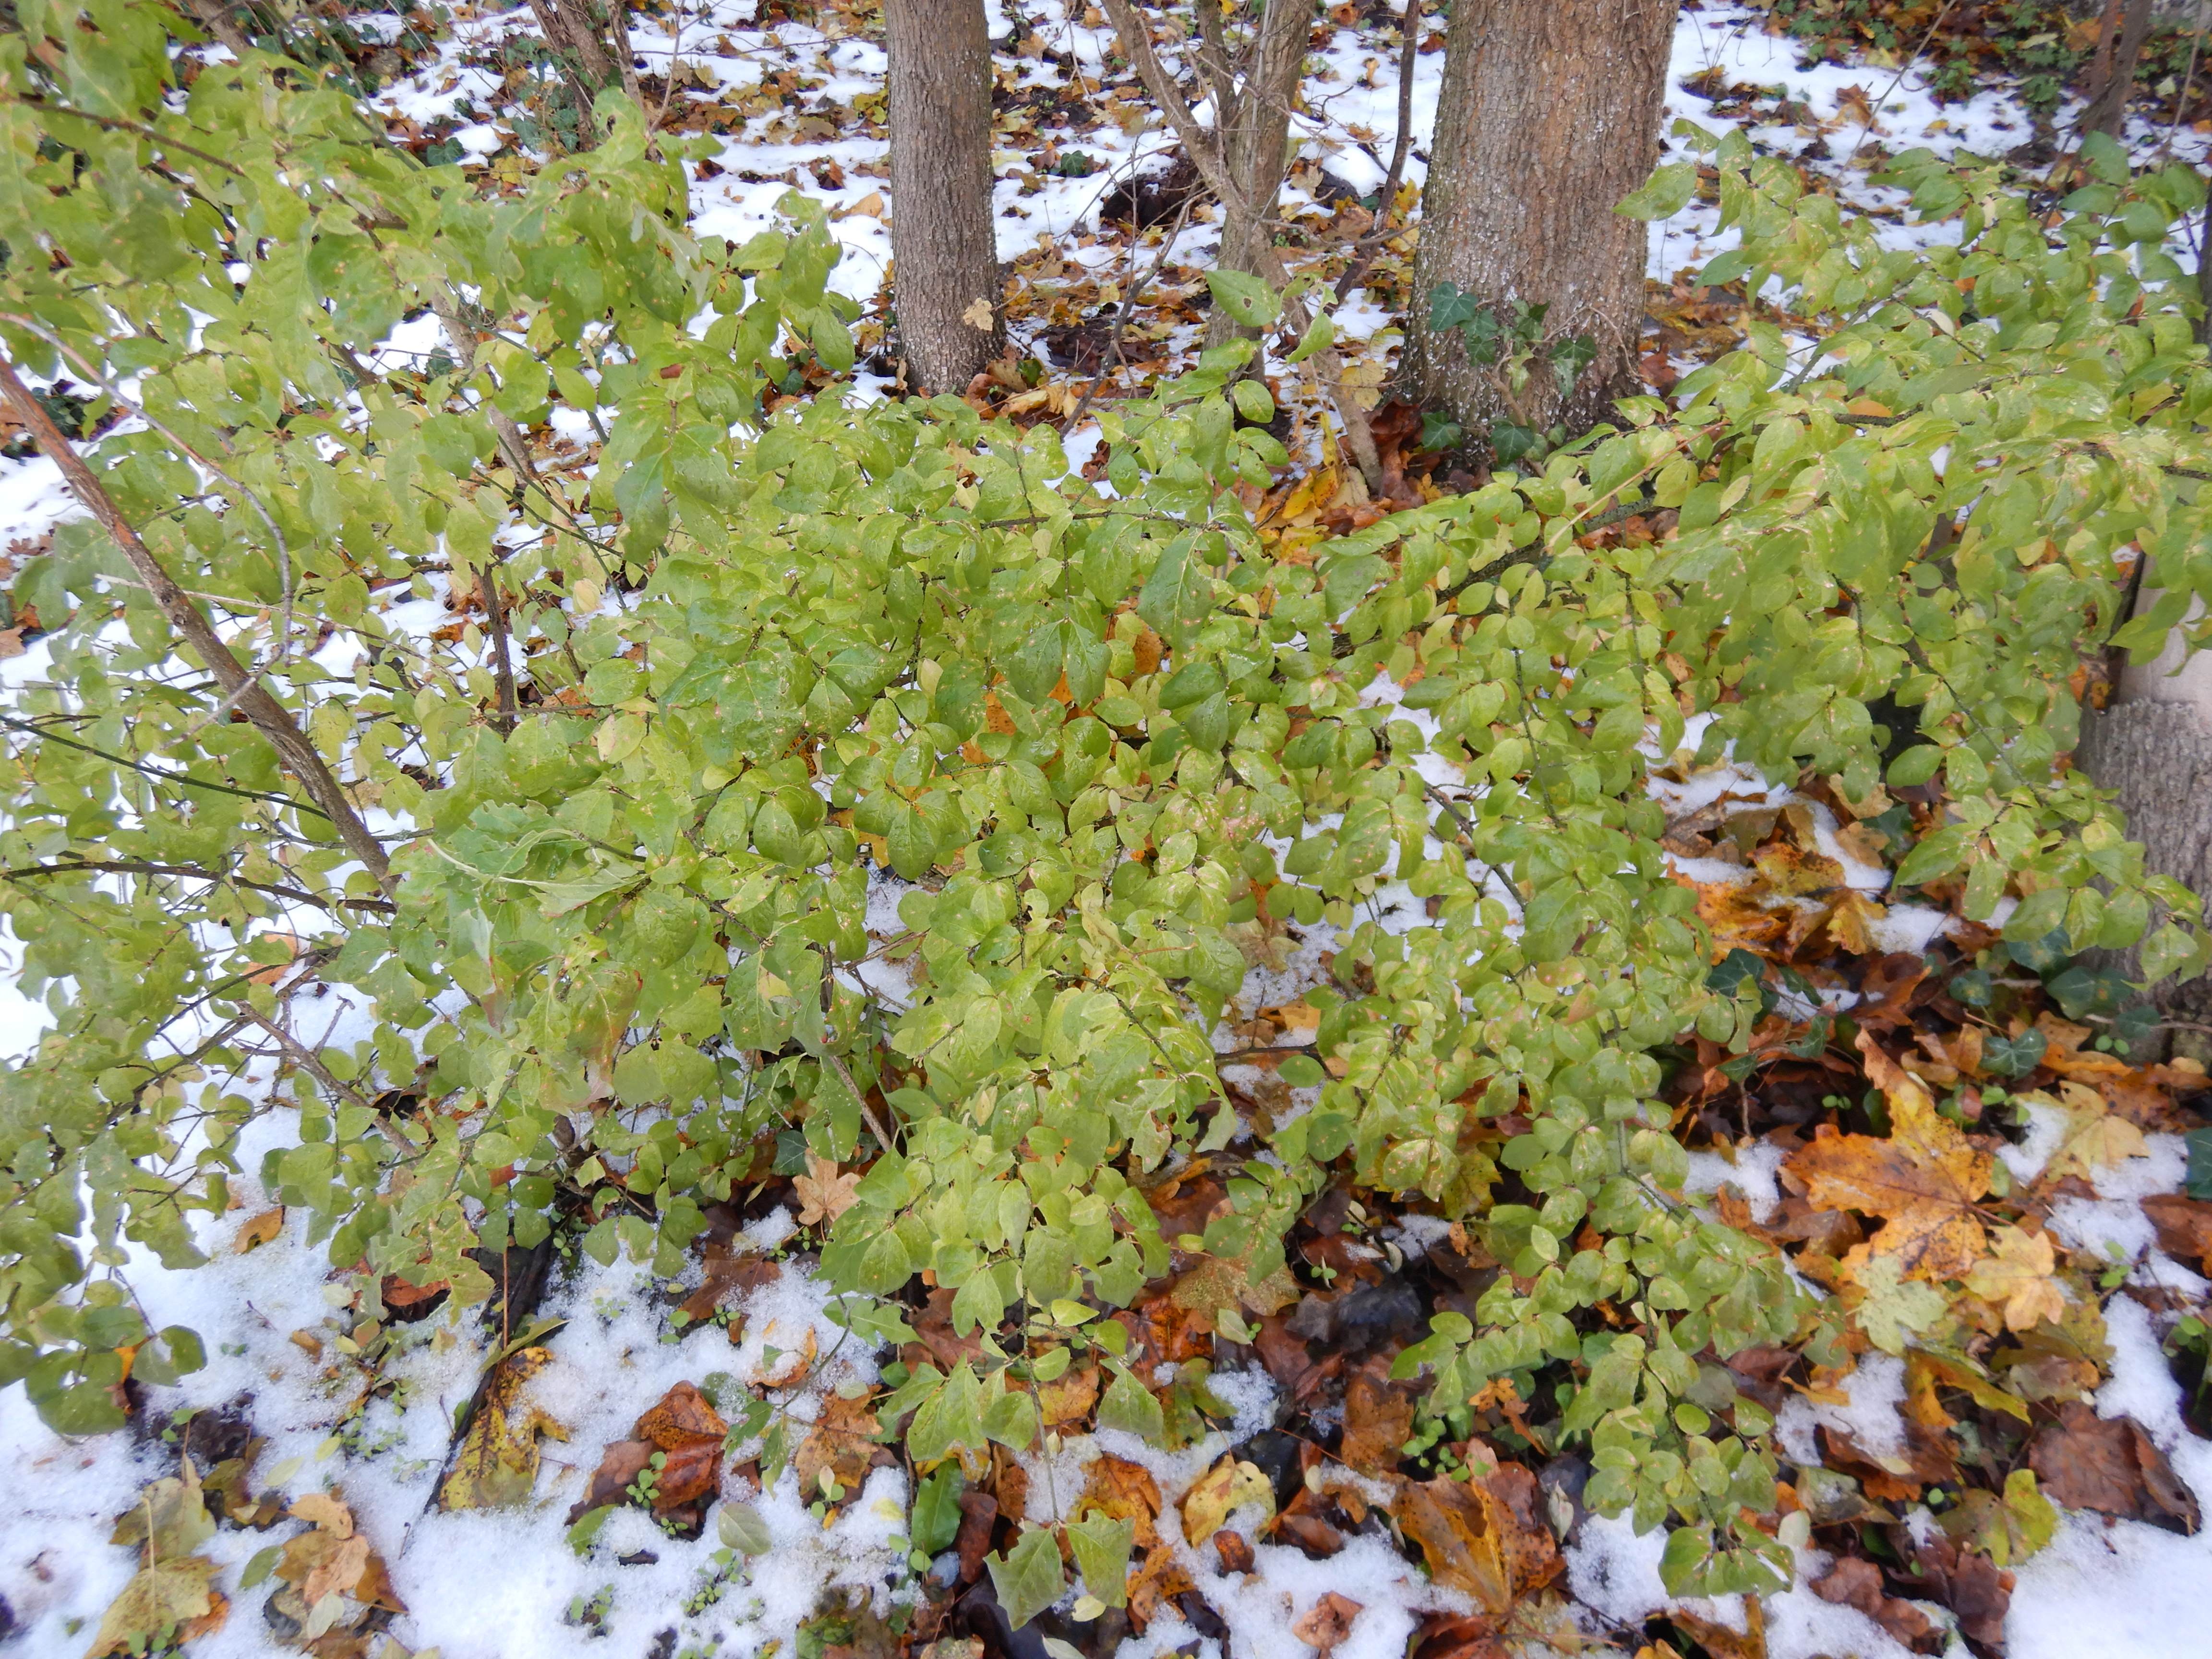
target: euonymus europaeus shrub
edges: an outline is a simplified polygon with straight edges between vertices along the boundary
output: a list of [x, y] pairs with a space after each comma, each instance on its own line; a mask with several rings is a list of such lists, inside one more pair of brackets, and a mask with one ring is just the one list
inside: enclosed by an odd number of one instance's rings
[[[1690, 1030], [1741, 1044], [1759, 1012], [1755, 985], [1716, 988], [1691, 893], [1668, 877], [1644, 775], [1708, 714], [1698, 748], [1842, 790], [1941, 784], [1899, 881], [1962, 880], [1966, 914], [2069, 949], [2138, 942], [2154, 976], [2203, 965], [2186, 894], [2154, 878], [2069, 751], [2081, 657], [2110, 640], [2149, 651], [2212, 578], [2198, 499], [2212, 388], [2166, 235], [2203, 193], [2185, 169], [2130, 179], [2115, 155], [2047, 221], [1983, 170], [1907, 156], [1895, 174], [1957, 242], [1902, 253], [1734, 137], [1713, 149], [1739, 276], [1825, 333], [1819, 348], [1756, 321], [1747, 347], [1522, 474], [1319, 543], [1257, 528], [1231, 489], [1284, 463], [1237, 344], [1104, 422], [1107, 488], [1072, 474], [1054, 431], [988, 420], [963, 403], [770, 402], [803, 357], [839, 373], [852, 358], [819, 216], [734, 248], [686, 228], [681, 152], [609, 100], [607, 141], [506, 192], [391, 149], [346, 95], [274, 57], [179, 76], [175, 14], [117, 0], [95, 9], [26, 3], [0, 46], [0, 340], [21, 369], [94, 389], [82, 448], [116, 516], [274, 699], [274, 715], [179, 644], [177, 605], [94, 520], [65, 526], [13, 588], [48, 631], [49, 665], [9, 709], [1, 897], [55, 1028], [0, 1084], [5, 1369], [65, 1431], [112, 1425], [118, 1377], [168, 1381], [196, 1363], [193, 1333], [147, 1330], [125, 1283], [124, 1240], [189, 1263], [191, 1212], [222, 1210], [247, 1121], [283, 1103], [298, 1127], [255, 1173], [313, 1220], [335, 1267], [489, 1293], [467, 1250], [580, 1228], [583, 1249], [676, 1271], [703, 1207], [763, 1171], [780, 1143], [868, 1168], [821, 1256], [856, 1331], [889, 1338], [926, 1269], [986, 1344], [981, 1370], [916, 1370], [884, 1408], [919, 1467], [1037, 1431], [1026, 1390], [1085, 1350], [1115, 1365], [1119, 1306], [1169, 1266], [1145, 1187], [1204, 1152], [1237, 1170], [1203, 1248], [1260, 1277], [1333, 1170], [1469, 1224], [1510, 1272], [1404, 1358], [1443, 1415], [1500, 1376], [1594, 1456], [1593, 1504], [1678, 1528], [1669, 1575], [1716, 1590], [1769, 1583], [1787, 1558], [1741, 1515], [1771, 1508], [1774, 1466], [1755, 1405], [1716, 1395], [1697, 1355], [1804, 1337], [1813, 1310], [1771, 1252], [1685, 1206], [1656, 1050]], [[1253, 1118], [1224, 1089], [1212, 1030], [1255, 963], [1279, 962], [1294, 923], [1333, 944], [1313, 1058], [1285, 1062], [1293, 1105]], [[1588, 533], [1631, 503], [1680, 514], [1671, 538], [1610, 545]], [[2166, 599], [2123, 629], [2131, 546], [2154, 555]], [[1159, 1402], [1117, 1373], [1103, 1420], [1157, 1433]], [[1393, 932], [1375, 898], [1395, 882], [1431, 914]], [[284, 1062], [274, 1095], [239, 1083], [251, 1049]], [[1692, 179], [1668, 169], [1632, 205], [1664, 213]], [[319, 762], [271, 742], [281, 715]]]

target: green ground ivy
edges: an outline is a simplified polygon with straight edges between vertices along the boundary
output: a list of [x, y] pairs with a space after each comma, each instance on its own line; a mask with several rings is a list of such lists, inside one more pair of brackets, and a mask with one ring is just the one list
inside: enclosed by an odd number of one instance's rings
[[[1742, 350], [1545, 464], [1292, 556], [1255, 530], [1229, 487], [1282, 464], [1237, 343], [1105, 423], [1111, 495], [1070, 475], [1055, 434], [987, 420], [963, 403], [763, 404], [803, 355], [839, 372], [852, 353], [818, 214], [736, 249], [686, 230], [680, 168], [610, 100], [607, 141], [502, 197], [386, 146], [346, 97], [270, 57], [173, 85], [175, 15], [112, 0], [95, 52], [68, 7], [19, 6], [25, 33], [0, 38], [1, 340], [26, 368], [110, 386], [126, 424], [89, 447], [108, 489], [391, 833], [396, 882], [380, 889], [188, 661], [102, 536], [73, 525], [15, 585], [52, 631], [52, 668], [12, 711], [0, 896], [58, 1029], [1, 1081], [3, 1366], [63, 1429], [108, 1427], [124, 1357], [156, 1382], [194, 1363], [192, 1333], [148, 1334], [118, 1273], [125, 1239], [189, 1262], [188, 1212], [222, 1209], [254, 1099], [231, 1081], [249, 1050], [282, 1041], [299, 1133], [258, 1171], [276, 1198], [311, 1212], [335, 1267], [489, 1292], [464, 1249], [580, 1227], [585, 1249], [677, 1270], [703, 1206], [757, 1172], [780, 1131], [868, 1171], [822, 1255], [857, 1329], [889, 1337], [924, 1269], [985, 1340], [981, 1367], [913, 1374], [884, 1409], [924, 1468], [1036, 1435], [1030, 1382], [1124, 1340], [1110, 1319], [1169, 1265], [1144, 1188], [1203, 1151], [1237, 1170], [1202, 1247], [1261, 1277], [1282, 1265], [1284, 1232], [1334, 1171], [1477, 1225], [1510, 1273], [1406, 1357], [1441, 1416], [1504, 1376], [1594, 1455], [1593, 1501], [1677, 1529], [1668, 1576], [1717, 1590], [1770, 1583], [1786, 1560], [1741, 1514], [1771, 1507], [1768, 1423], [1702, 1355], [1803, 1337], [1810, 1318], [1774, 1253], [1686, 1209], [1655, 1050], [1690, 1028], [1740, 1043], [1758, 1012], [1754, 986], [1715, 990], [1691, 894], [1668, 877], [1639, 740], [1674, 750], [1691, 714], [1778, 777], [1809, 765], [1862, 794], [1884, 775], [1878, 698], [1917, 714], [1887, 776], [1945, 788], [1902, 879], [1965, 878], [1970, 915], [2017, 899], [2008, 936], [2118, 946], [2188, 896], [2154, 879], [2088, 783], [2053, 766], [2076, 729], [2069, 675], [2120, 621], [2125, 546], [2150, 548], [2172, 598], [2118, 637], [2148, 652], [2212, 577], [2197, 493], [2212, 388], [2164, 235], [2201, 193], [2185, 169], [2131, 180], [2111, 161], [2048, 228], [1987, 173], [1907, 156], [1898, 175], [1960, 244], [1901, 254], [1733, 138], [1713, 155], [1742, 247], [1713, 276], [1775, 277], [1831, 331], [1819, 361], [1763, 321]], [[1223, 1088], [1208, 1030], [1289, 922], [1335, 931], [1315, 1058], [1285, 1063], [1311, 1109], [1249, 1124]], [[487, 591], [527, 665], [512, 688], [485, 665], [482, 603], [448, 643], [392, 626], [380, 597]], [[559, 408], [610, 432], [589, 482], [530, 464], [514, 440]], [[1630, 501], [1680, 510], [1674, 539], [1588, 550], [1576, 538]], [[449, 319], [442, 348], [380, 374], [367, 361], [397, 322], [429, 309]], [[1103, 1419], [1156, 1435], [1189, 1413], [1115, 1372]], [[2146, 942], [2150, 972], [2196, 971], [2204, 946], [2179, 919]], [[1371, 901], [1393, 879], [1432, 907], [1433, 926], [1386, 932]], [[366, 1011], [338, 1042], [299, 1010], [319, 982]], [[349, 674], [307, 654], [325, 622], [367, 647]], [[1110, 1577], [1105, 1525], [1076, 1540], [1078, 1564]], [[868, 931], [871, 891], [896, 896], [900, 933]]]

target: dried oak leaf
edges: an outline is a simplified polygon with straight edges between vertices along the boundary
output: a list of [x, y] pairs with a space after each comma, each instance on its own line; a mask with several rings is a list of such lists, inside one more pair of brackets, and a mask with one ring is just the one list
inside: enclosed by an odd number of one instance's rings
[[1784, 1168], [1805, 1184], [1809, 1202], [1820, 1209], [1855, 1211], [1883, 1218], [1884, 1226], [1869, 1242], [1853, 1248], [1844, 1261], [1847, 1273], [1870, 1255], [1896, 1256], [1906, 1278], [1936, 1280], [1963, 1277], [1982, 1256], [1986, 1237], [1974, 1206], [1987, 1189], [1992, 1158], [1972, 1147], [1958, 1127], [1937, 1114], [1925, 1088], [1889, 1059], [1867, 1033], [1860, 1032], [1857, 1044], [1867, 1058], [1867, 1073], [1888, 1099], [1893, 1131], [1887, 1139], [1837, 1133], [1823, 1124], [1813, 1140], [1787, 1159]]
[[856, 1189], [861, 1177], [859, 1172], [841, 1174], [837, 1164], [809, 1152], [807, 1174], [793, 1178], [793, 1189], [802, 1203], [797, 1219], [800, 1226], [812, 1226], [826, 1220], [833, 1222], [856, 1201]]
[[1291, 1632], [1297, 1639], [1324, 1654], [1329, 1653], [1349, 1636], [1353, 1623], [1364, 1606], [1333, 1591], [1324, 1594], [1309, 1611], [1294, 1621]]
[[500, 1362], [470, 1423], [453, 1468], [440, 1487], [439, 1505], [447, 1510], [514, 1506], [527, 1503], [533, 1490], [540, 1462], [538, 1443], [541, 1436], [566, 1441], [567, 1427], [526, 1399], [527, 1382], [551, 1361], [550, 1351], [539, 1346], [520, 1349]]
[[1134, 1523], [1133, 1548], [1149, 1549], [1158, 1541], [1155, 1522], [1163, 1501], [1153, 1475], [1141, 1465], [1102, 1453], [1091, 1466], [1087, 1485], [1077, 1505], [1078, 1515], [1099, 1512], [1114, 1520], [1128, 1519]]
[[2195, 1498], [2176, 1478], [2165, 1456], [2131, 1417], [2101, 1418], [2089, 1404], [2075, 1400], [2062, 1406], [2057, 1421], [2045, 1425], [2029, 1446], [2029, 1462], [2044, 1495], [2060, 1504], [2161, 1524], [2178, 1522], [2192, 1533], [2199, 1520]]

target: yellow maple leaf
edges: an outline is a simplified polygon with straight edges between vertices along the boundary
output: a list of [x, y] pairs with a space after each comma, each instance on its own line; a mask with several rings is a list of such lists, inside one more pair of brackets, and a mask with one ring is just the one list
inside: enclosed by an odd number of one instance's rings
[[1855, 1211], [1883, 1218], [1884, 1226], [1869, 1243], [1854, 1247], [1842, 1263], [1846, 1273], [1856, 1278], [1870, 1256], [1896, 1255], [1905, 1279], [1933, 1280], [1960, 1278], [1983, 1257], [1985, 1234], [1975, 1206], [1987, 1189], [1992, 1159], [1972, 1146], [1958, 1127], [1936, 1112], [1926, 1088], [1862, 1032], [1857, 1039], [1869, 1077], [1887, 1099], [1892, 1127], [1887, 1139], [1823, 1132], [1788, 1159], [1787, 1169], [1807, 1184], [1808, 1201], [1817, 1209]]
[[2007, 1328], [2015, 1332], [2026, 1331], [2040, 1322], [2060, 1322], [2065, 1312], [2064, 1298], [2052, 1277], [2056, 1264], [2052, 1244], [2047, 1234], [2030, 1234], [2015, 1226], [1998, 1228], [1992, 1239], [1993, 1255], [1972, 1268], [1965, 1281], [1969, 1290], [1994, 1304], [2001, 1304]]
[[2045, 1167], [2045, 1177], [2054, 1181], [2070, 1174], [2090, 1177], [2097, 1170], [2131, 1158], [2147, 1156], [2148, 1149], [2140, 1127], [2110, 1111], [2102, 1094], [2082, 1084], [2069, 1080], [2060, 1084], [2058, 1100], [2039, 1092], [2020, 1096], [2021, 1100], [2057, 1108], [2068, 1120], [2061, 1144]]

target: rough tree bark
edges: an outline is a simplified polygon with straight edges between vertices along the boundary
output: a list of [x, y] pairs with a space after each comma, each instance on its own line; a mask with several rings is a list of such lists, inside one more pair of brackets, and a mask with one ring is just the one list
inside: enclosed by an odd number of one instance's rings
[[[1261, 271], [1261, 247], [1272, 242], [1275, 206], [1288, 160], [1288, 130], [1291, 108], [1301, 76], [1312, 17], [1312, 0], [1270, 0], [1249, 47], [1242, 86], [1235, 87], [1225, 69], [1218, 0], [1195, 0], [1224, 165], [1241, 191], [1239, 198], [1223, 204], [1224, 222], [1215, 264], [1221, 269], [1256, 275]], [[1208, 322], [1207, 344], [1218, 345], [1243, 332], [1224, 313], [1216, 309]]]
[[[1571, 434], [1595, 424], [1635, 382], [1636, 346], [1645, 303], [1646, 226], [1612, 210], [1648, 179], [1656, 161], [1675, 7], [1661, 0], [1493, 0], [1453, 12], [1416, 259], [1404, 380], [1419, 401], [1447, 410], [1473, 434], [1504, 418], [1540, 429], [1563, 422]], [[1588, 335], [1598, 355], [1564, 398], [1549, 368], [1540, 363], [1511, 403], [1501, 368], [1471, 363], [1457, 332], [1428, 328], [1431, 293], [1443, 283], [1505, 312], [1516, 301], [1548, 306], [1543, 325], [1547, 342]]]
[[[2203, 902], [2212, 897], [2212, 653], [2188, 658], [2177, 635], [2154, 663], [2121, 669], [2112, 704], [2102, 713], [2085, 714], [2076, 759], [2100, 784], [2116, 790], [2131, 836], [2145, 845], [2147, 867], [2181, 880]], [[2212, 978], [2161, 988], [2154, 999], [2167, 1018], [2185, 1023], [2173, 1035], [2173, 1048], [2203, 1060], [2212, 1056], [2206, 1032], [2185, 1028], [2212, 1026]], [[2132, 978], [2136, 971], [2135, 953], [2114, 953], [2115, 965]], [[2137, 607], [2154, 602], [2157, 590], [2146, 587]], [[2212, 906], [2200, 913], [2212, 921]]]
[[999, 354], [1002, 337], [990, 167], [992, 68], [982, 0], [885, 0], [892, 209], [893, 298], [908, 385], [932, 392], [960, 392]]

